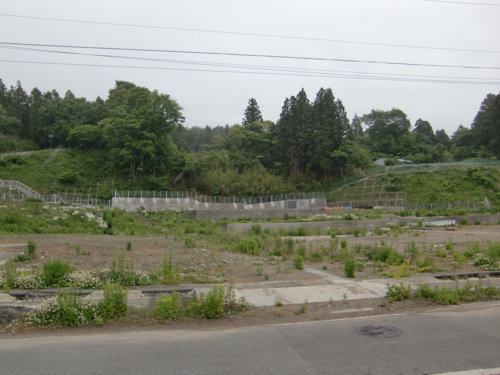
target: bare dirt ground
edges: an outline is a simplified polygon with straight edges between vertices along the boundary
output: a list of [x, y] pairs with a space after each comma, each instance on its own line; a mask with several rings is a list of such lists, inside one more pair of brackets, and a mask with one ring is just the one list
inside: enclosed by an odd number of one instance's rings
[[[160, 268], [164, 254], [171, 254], [186, 275], [207, 275], [224, 278], [226, 283], [246, 283], [257, 284], [264, 281], [287, 282], [312, 285], [321, 284], [323, 276], [309, 272], [294, 269], [290, 260], [284, 261], [279, 257], [266, 258], [233, 253], [200, 245], [187, 249], [183, 239], [161, 236], [133, 237], [96, 235], [0, 235], [0, 252], [13, 251], [11, 245], [26, 244], [29, 238], [37, 243], [37, 257], [34, 263], [40, 264], [56, 259], [67, 262], [78, 269], [98, 269], [109, 267], [119, 254], [133, 261], [135, 269], [156, 270]], [[83, 328], [78, 329], [91, 333], [127, 329], [227, 329], [243, 326], [333, 319], [365, 315], [373, 315], [432, 308], [422, 302], [410, 301], [389, 304], [385, 299], [375, 299], [316, 304], [308, 304], [305, 313], [299, 313], [300, 306], [294, 305], [254, 309], [217, 321], [201, 321], [185, 320], [171, 324], [159, 324], [144, 316], [135, 317], [131, 321], [110, 324], [103, 327]], [[469, 260], [458, 268], [451, 257], [435, 257], [437, 247], [445, 248], [445, 242], [452, 243], [454, 251], [463, 251], [470, 242], [478, 242], [481, 247], [487, 247], [488, 242], [500, 242], [500, 225], [476, 226], [456, 226], [449, 231], [443, 228], [406, 230], [399, 234], [390, 232], [381, 235], [351, 236], [339, 236], [339, 241], [346, 240], [349, 246], [359, 243], [363, 246], [391, 246], [403, 252], [413, 242], [422, 256], [432, 256], [441, 272], [466, 272], [476, 269]], [[343, 265], [328, 256], [320, 261], [304, 261], [306, 269], [315, 269], [343, 277]], [[309, 250], [330, 246], [333, 239], [327, 236], [295, 237], [297, 243], [304, 242]], [[362, 271], [356, 271], [356, 279], [384, 277], [379, 267], [367, 265]], [[130, 241], [131, 251], [126, 249]], [[74, 332], [65, 328], [64, 332]]]

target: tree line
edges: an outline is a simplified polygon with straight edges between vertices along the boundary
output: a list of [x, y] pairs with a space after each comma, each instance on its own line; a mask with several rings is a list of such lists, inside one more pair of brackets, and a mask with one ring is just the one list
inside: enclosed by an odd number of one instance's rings
[[428, 163], [461, 160], [469, 158], [488, 158], [500, 156], [500, 94], [487, 94], [470, 128], [461, 125], [451, 137], [442, 129], [435, 130], [428, 121], [419, 118], [413, 126], [407, 116], [401, 109], [373, 110], [369, 113], [349, 119], [341, 100], [336, 98], [330, 88], [319, 90], [312, 102], [302, 88], [297, 95], [285, 98], [279, 120], [275, 122], [264, 120], [256, 99], [250, 98], [240, 124], [210, 127], [185, 127], [181, 106], [167, 95], [124, 81], [117, 81], [105, 100], [98, 97], [93, 101], [77, 97], [69, 90], [62, 97], [54, 90], [43, 93], [35, 87], [28, 95], [19, 82], [8, 89], [0, 79], [0, 152], [4, 152], [60, 147], [76, 150], [104, 150], [109, 172], [123, 178], [124, 184], [150, 189], [184, 189], [219, 195], [262, 195], [309, 189], [319, 189], [330, 183], [371, 166], [376, 159], [385, 158], [387, 163], [397, 163], [399, 158], [417, 163]]

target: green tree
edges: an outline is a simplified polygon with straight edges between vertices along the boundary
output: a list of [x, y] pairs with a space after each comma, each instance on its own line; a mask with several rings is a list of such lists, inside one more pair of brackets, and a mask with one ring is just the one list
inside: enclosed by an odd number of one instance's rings
[[314, 121], [312, 130], [309, 136], [308, 170], [314, 172], [319, 176], [326, 177], [334, 172], [335, 161], [329, 157], [331, 152], [338, 149], [351, 130], [344, 107], [340, 100], [336, 100], [331, 89], [327, 89], [321, 88], [318, 92], [313, 106], [314, 114]]
[[403, 137], [408, 136], [410, 132], [411, 125], [405, 113], [399, 109], [394, 108], [389, 111], [377, 110], [372, 110], [371, 113], [363, 116], [362, 120], [367, 128], [366, 132], [368, 136], [371, 147], [374, 152], [378, 152], [382, 154], [398, 156], [401, 152], [401, 148], [398, 149], [398, 145], [403, 139]]
[[300, 175], [306, 171], [311, 137], [314, 127], [314, 111], [312, 106], [303, 88], [296, 97], [294, 96], [285, 100], [279, 120], [272, 132], [273, 140], [275, 148], [275, 158], [283, 163], [285, 169], [288, 174], [295, 177]]
[[[172, 155], [176, 150], [171, 137], [172, 132], [179, 128], [184, 119], [181, 113], [181, 107], [166, 94], [161, 94], [156, 91], [152, 92], [145, 88], [132, 85], [126, 85], [121, 81], [117, 81], [117, 88], [120, 94], [118, 101], [114, 95], [115, 91], [110, 90], [112, 103], [119, 102], [124, 104], [115, 106], [110, 112], [110, 116], [99, 123], [103, 130], [104, 139], [110, 149], [112, 158], [118, 168], [126, 168], [129, 173], [130, 179], [135, 182], [141, 172], [147, 172], [154, 176], [165, 171]], [[127, 94], [123, 97], [123, 86], [129, 87]]]
[[67, 138], [67, 141], [70, 146], [82, 149], [99, 149], [102, 145], [102, 129], [99, 127], [94, 125], [90, 125], [79, 125], [74, 127], [70, 132]]
[[488, 94], [481, 104], [480, 108], [473, 121], [471, 127], [473, 142], [475, 149], [478, 150], [483, 147], [493, 155], [500, 157], [500, 92], [498, 95], [492, 94]]
[[244, 117], [242, 121], [242, 125], [244, 126], [249, 125], [255, 122], [263, 122], [263, 119], [258, 105], [256, 100], [253, 98], [249, 99], [249, 100], [247, 108], [245, 110]]
[[427, 137], [431, 140], [435, 139], [434, 138], [434, 132], [430, 123], [419, 118], [416, 122], [413, 130], [412, 133], [416, 134], [420, 134]]
[[434, 140], [437, 143], [435, 144], [440, 144], [444, 146], [445, 149], [449, 149], [451, 146], [451, 140], [450, 138], [444, 129], [440, 129], [442, 130], [436, 130]]

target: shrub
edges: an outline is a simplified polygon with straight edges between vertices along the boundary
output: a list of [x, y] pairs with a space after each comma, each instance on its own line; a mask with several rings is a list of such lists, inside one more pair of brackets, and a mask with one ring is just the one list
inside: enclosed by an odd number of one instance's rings
[[179, 299], [180, 293], [175, 291], [171, 294], [162, 296], [156, 300], [154, 312], [156, 317], [161, 320], [169, 320], [167, 319], [176, 320], [181, 314], [182, 306]]
[[121, 285], [117, 284], [108, 283], [104, 285], [103, 291], [103, 295], [104, 299], [99, 305], [99, 310], [103, 318], [107, 320], [114, 319], [120, 317], [124, 315], [127, 309], [127, 292]]
[[27, 253], [26, 255], [28, 260], [34, 260], [36, 256], [36, 249], [37, 245], [35, 241], [33, 240], [28, 240], [27, 245]]
[[3, 288], [6, 290], [10, 288], [15, 284], [17, 277], [17, 271], [15, 267], [14, 262], [13, 260], [9, 260], [5, 263], [4, 268], [4, 277]]
[[202, 293], [198, 295], [194, 295], [190, 300], [188, 304], [188, 310], [189, 314], [196, 317], [197, 316], [202, 318], [215, 319], [221, 317], [224, 311], [223, 306], [224, 299], [225, 295], [224, 291], [224, 287], [219, 285], [213, 285], [212, 290], [207, 293], [208, 294]]
[[61, 261], [58, 259], [53, 261], [44, 263], [43, 268], [43, 274], [44, 282], [46, 287], [51, 287], [62, 286], [64, 283], [65, 276], [71, 272], [71, 268], [69, 264]]
[[298, 248], [297, 249], [297, 255], [301, 255], [300, 256], [305, 259], [306, 257], [307, 248], [306, 247], [304, 244], [300, 244]]
[[[132, 249], [132, 242], [130, 241], [128, 241], [126, 247], [127, 251], [131, 251]], [[108, 224], [108, 228], [110, 228], [109, 223]]]
[[355, 254], [350, 254], [352, 255], [347, 256], [345, 260], [344, 261], [344, 272], [346, 277], [349, 278], [355, 278], [356, 262], [354, 255]]
[[184, 242], [184, 246], [187, 248], [192, 248], [196, 247], [196, 240], [190, 237], [186, 237]]
[[387, 284], [387, 288], [388, 290], [386, 295], [387, 295], [388, 300], [392, 302], [397, 300], [402, 301], [411, 297], [411, 286], [405, 287], [402, 282], [400, 285], [394, 284]]
[[82, 303], [80, 299], [75, 295], [73, 291], [69, 290], [57, 294], [55, 299], [53, 298], [49, 300], [39, 309], [34, 310], [26, 315], [22, 320], [22, 323], [28, 326], [72, 326], [87, 325], [98, 321], [99, 317], [99, 312], [95, 305]]
[[382, 248], [375, 249], [368, 252], [367, 256], [370, 261], [378, 261], [392, 265], [397, 265], [402, 264], [404, 260], [404, 256], [395, 249], [391, 247], [385, 246], [380, 247]]
[[294, 268], [299, 270], [303, 270], [304, 269], [303, 262], [304, 259], [303, 256], [299, 255], [296, 255], [293, 259]]
[[466, 250], [464, 251], [464, 255], [467, 259], [471, 259], [474, 255], [480, 253], [481, 251], [480, 247], [478, 242], [472, 242], [468, 244]]
[[168, 260], [166, 254], [163, 255], [162, 266], [162, 282], [168, 285], [172, 285], [180, 283], [182, 279], [178, 265], [172, 261], [172, 253], [170, 253]]

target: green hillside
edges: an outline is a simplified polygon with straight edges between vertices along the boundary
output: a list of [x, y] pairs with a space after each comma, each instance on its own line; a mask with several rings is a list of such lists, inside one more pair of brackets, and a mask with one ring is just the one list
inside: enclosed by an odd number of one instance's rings
[[500, 203], [500, 169], [493, 167], [476, 166], [465, 168], [449, 168], [433, 171], [420, 171], [401, 173], [392, 172], [375, 176], [370, 176], [351, 183], [331, 193], [328, 198], [330, 202], [369, 201], [387, 201], [404, 200], [410, 204], [450, 203], [465, 202], [484, 202], [486, 197], [493, 204]]

